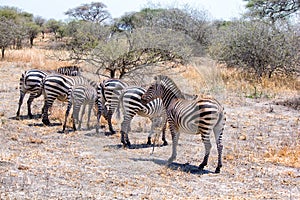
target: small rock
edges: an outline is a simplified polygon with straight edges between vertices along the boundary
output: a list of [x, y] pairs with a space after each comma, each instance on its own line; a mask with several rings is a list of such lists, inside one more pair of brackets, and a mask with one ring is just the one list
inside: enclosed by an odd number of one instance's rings
[[241, 134], [238, 139], [241, 140], [246, 140], [247, 138], [245, 134]]

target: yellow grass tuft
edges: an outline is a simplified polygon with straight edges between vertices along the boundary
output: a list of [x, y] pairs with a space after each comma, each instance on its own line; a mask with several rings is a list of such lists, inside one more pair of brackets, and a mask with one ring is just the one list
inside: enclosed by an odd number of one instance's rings
[[279, 163], [288, 166], [293, 167], [300, 168], [300, 157], [299, 159], [300, 151], [300, 146], [299, 144], [295, 146], [285, 146], [279, 149], [271, 148], [268, 151], [265, 155], [264, 154], [266, 160], [273, 163]]

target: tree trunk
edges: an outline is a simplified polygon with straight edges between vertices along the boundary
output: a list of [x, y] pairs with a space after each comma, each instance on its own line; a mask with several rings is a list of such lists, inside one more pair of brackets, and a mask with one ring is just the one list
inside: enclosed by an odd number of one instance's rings
[[3, 61], [5, 53], [5, 48], [3, 46], [1, 49], [1, 58]]
[[30, 37], [30, 48], [34, 47], [33, 46], [33, 43], [34, 37]]

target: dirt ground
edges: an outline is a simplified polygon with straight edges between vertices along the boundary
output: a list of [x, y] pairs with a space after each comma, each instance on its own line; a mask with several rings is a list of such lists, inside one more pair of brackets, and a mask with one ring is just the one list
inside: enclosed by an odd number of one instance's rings
[[[299, 148], [300, 130], [300, 111], [292, 108], [274, 103], [289, 97], [284, 95], [278, 99], [250, 99], [240, 95], [224, 92], [215, 96], [224, 105], [227, 115], [226, 127], [223, 138], [224, 149], [223, 158], [223, 167], [220, 174], [213, 173], [215, 169], [217, 160], [216, 148], [214, 144], [206, 171], [199, 171], [198, 166], [203, 159], [204, 147], [199, 136], [181, 134], [178, 149], [178, 156], [174, 163], [169, 166], [165, 166], [167, 160], [171, 154], [171, 140], [169, 132], [167, 134], [168, 146], [157, 146], [152, 154], [152, 147], [145, 145], [150, 127], [149, 121], [144, 118], [136, 117], [132, 124], [132, 131], [129, 135], [133, 147], [124, 149], [121, 145], [119, 133], [110, 136], [104, 134], [107, 128], [96, 134], [94, 129], [63, 134], [57, 132], [62, 128], [60, 121], [49, 118], [56, 125], [49, 127], [43, 126], [40, 118], [30, 120], [24, 117], [19, 121], [15, 119], [19, 95], [18, 82], [20, 75], [24, 69], [8, 64], [0, 68], [0, 78], [1, 82], [0, 97], [0, 199], [173, 199], [289, 199], [293, 200], [300, 199], [300, 165], [299, 155], [293, 160], [289, 153], [295, 148]], [[42, 106], [42, 97], [33, 102], [33, 113], [39, 113]], [[26, 98], [22, 107], [21, 116], [27, 114], [26, 107]]]

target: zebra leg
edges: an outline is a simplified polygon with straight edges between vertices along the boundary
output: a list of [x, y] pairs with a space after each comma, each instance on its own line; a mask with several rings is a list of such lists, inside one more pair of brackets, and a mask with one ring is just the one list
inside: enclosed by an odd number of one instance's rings
[[100, 101], [97, 101], [96, 106], [97, 104], [97, 120], [96, 131], [97, 135], [99, 133], [100, 121], [101, 116], [102, 112], [102, 105]]
[[129, 148], [131, 145], [131, 144], [128, 137], [128, 132], [130, 129], [130, 125], [132, 118], [133, 117], [127, 116], [125, 114], [123, 122], [121, 124], [121, 142], [122, 142], [124, 147], [128, 146]]
[[199, 166], [199, 169], [202, 170], [203, 170], [206, 165], [207, 165], [209, 156], [210, 154], [211, 147], [212, 147], [210, 139], [209, 134], [202, 134], [202, 138], [205, 148], [205, 154], [204, 158], [202, 162]]
[[162, 132], [162, 136], [163, 146], [169, 145], [168, 144], [168, 143], [165, 137], [166, 130], [167, 124], [167, 120], [166, 120], [163, 118], [164, 121], [163, 122], [164, 124]]
[[[82, 129], [81, 128], [81, 126], [84, 114], [85, 114], [86, 104], [83, 104], [82, 107], [81, 115], [80, 119], [78, 123], [78, 130]], [[80, 106], [77, 113], [78, 113], [79, 116]]]
[[[76, 117], [73, 109], [72, 117], [73, 119], [72, 118], [73, 123], [73, 127], [74, 133], [77, 129], [76, 128], [76, 123], [75, 119], [76, 121]], [[77, 117], [77, 124], [78, 122], [78, 115]]]
[[170, 158], [169, 158], [167, 163], [168, 165], [172, 163], [176, 158], [177, 154], [177, 147], [180, 134], [179, 132], [175, 131], [175, 129], [170, 123], [170, 129], [172, 137], [172, 154]]
[[158, 126], [157, 118], [151, 118], [151, 129], [149, 134], [148, 137], [147, 145], [151, 145], [151, 139], [154, 132], [154, 128], [157, 126]]
[[68, 102], [67, 109], [65, 115], [65, 119], [62, 132], [65, 132], [66, 125], [68, 116], [72, 105], [72, 102]]
[[45, 101], [43, 108], [42, 120], [43, 124], [46, 124], [44, 125], [49, 126], [50, 124], [50, 122], [48, 116], [48, 109], [52, 106], [53, 102], [51, 103], [50, 101], [48, 104], [48, 101]]
[[220, 169], [222, 166], [222, 149], [223, 151], [222, 137], [224, 129], [225, 119], [223, 114], [224, 113], [220, 114], [220, 118], [218, 122], [213, 129], [216, 142], [217, 146], [218, 156], [218, 163], [217, 167], [215, 171], [215, 173], [220, 173]]
[[88, 112], [87, 126], [88, 129], [90, 129], [90, 121], [91, 113], [93, 106], [93, 102], [91, 102], [89, 103]]
[[111, 110], [109, 110], [107, 116], [108, 114], [107, 119], [109, 128], [109, 132], [110, 130], [111, 134], [115, 134], [116, 132], [113, 128], [112, 124], [112, 120], [111, 122], [113, 113]]
[[18, 109], [16, 115], [16, 119], [19, 119], [21, 106], [23, 104], [23, 100], [25, 95], [26, 94], [21, 91], [20, 92], [20, 96], [18, 105]]
[[32, 113], [31, 112], [31, 105], [34, 99], [35, 98], [37, 97], [31, 94], [30, 95], [27, 102], [28, 116], [31, 120], [33, 117]]

